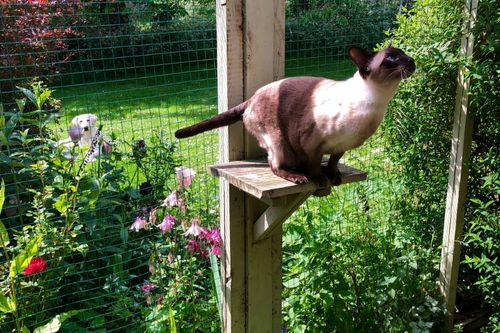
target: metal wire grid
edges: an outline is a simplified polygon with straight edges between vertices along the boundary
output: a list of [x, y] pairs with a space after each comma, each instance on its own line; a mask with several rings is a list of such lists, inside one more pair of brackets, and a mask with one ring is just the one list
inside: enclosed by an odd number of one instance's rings
[[[147, 143], [159, 132], [169, 141], [173, 141], [173, 131], [196, 119], [200, 119], [216, 112], [216, 89], [215, 18], [199, 15], [200, 4], [190, 1], [164, 2], [162, 9], [141, 1], [101, 1], [97, 2], [63, 1], [44, 2], [12, 1], [1, 4], [0, 34], [2, 38], [2, 62], [0, 66], [0, 95], [4, 112], [10, 112], [15, 106], [13, 97], [22, 97], [16, 88], [37, 77], [44, 81], [62, 103], [61, 116], [58, 124], [50, 128], [62, 139], [66, 138], [72, 117], [89, 112], [97, 116], [105, 138], [113, 141], [113, 150], [130, 153], [138, 139]], [[118, 287], [113, 285], [112, 277], [117, 274], [131, 274], [125, 278], [128, 288], [136, 289], [148, 278], [150, 253], [143, 251], [143, 243], [148, 240], [148, 236], [130, 234], [126, 248], [121, 244], [120, 233], [125, 225], [127, 229], [133, 221], [133, 212], [118, 209], [111, 197], [108, 202], [93, 211], [79, 213], [85, 227], [81, 232], [96, 235], [87, 241], [89, 249], [84, 258], [78, 255], [71, 255], [60, 264], [54, 263], [58, 258], [47, 259], [49, 268], [45, 273], [59, 276], [44, 283], [46, 297], [38, 298], [25, 286], [17, 298], [18, 304], [25, 304], [19, 318], [32, 328], [47, 322], [52, 315], [74, 309], [83, 309], [89, 313], [84, 321], [90, 330], [101, 329], [108, 331], [143, 331], [138, 304], [125, 304]], [[183, 165], [194, 169], [197, 174], [191, 190], [198, 195], [189, 208], [206, 216], [215, 216], [217, 182], [206, 173], [208, 165], [217, 160], [217, 133], [209, 133], [177, 145], [176, 155]], [[19, 200], [11, 207], [17, 214], [6, 217], [4, 212], [2, 218], [11, 236], [33, 220], [24, 214], [32, 202]], [[29, 197], [30, 179], [14, 185], [7, 183], [7, 194], [18, 198]], [[139, 188], [145, 178], [133, 176], [131, 170], [122, 170], [130, 173], [131, 187]], [[13, 326], [13, 319], [7, 315], [1, 326], [7, 329]], [[34, 23], [48, 22], [46, 27], [34, 27]], [[201, 222], [206, 225], [215, 224], [216, 219]], [[5, 280], [1, 287], [5, 293], [9, 289]], [[2, 263], [8, 270], [7, 259], [2, 255]], [[2, 169], [2, 179], [11, 176]], [[145, 306], [146, 298], [136, 300]], [[130, 307], [128, 317], [123, 311]], [[205, 318], [201, 321], [212, 321], [212, 318]], [[31, 33], [38, 41], [29, 38]], [[171, 188], [176, 186], [172, 178]]]
[[[181, 20], [171, 20], [169, 29], [153, 29], [148, 20], [152, 14], [141, 1], [114, 1], [97, 4], [120, 9], [111, 13], [103, 12], [74, 12], [68, 15], [77, 21], [73, 28], [85, 34], [68, 38], [76, 53], [63, 65], [65, 71], [42, 73], [63, 103], [62, 136], [73, 116], [83, 113], [98, 114], [104, 133], [114, 133], [125, 140], [149, 139], [153, 130], [163, 129], [171, 136], [173, 129], [216, 112], [215, 35], [215, 24], [212, 19], [193, 15]], [[317, 13], [322, 4], [310, 0], [304, 10], [293, 11], [288, 7], [286, 33], [286, 76], [303, 75], [320, 75], [342, 80], [352, 74], [354, 69], [346, 58], [346, 48], [351, 45], [373, 46], [384, 39], [383, 31], [389, 27], [394, 16], [395, 1], [379, 1], [379, 12], [354, 15], [357, 8], [349, 8], [337, 1], [343, 9], [341, 15], [331, 16], [318, 20]], [[310, 201], [304, 209], [315, 211], [320, 207], [322, 217], [319, 228], [325, 237], [332, 232], [347, 233], [351, 230], [375, 223], [379, 229], [385, 229], [390, 218], [390, 200], [379, 200], [392, 194], [387, 168], [371, 166], [384, 160], [374, 155], [384, 155], [375, 138], [369, 147], [358, 154], [354, 152], [346, 158], [346, 163], [371, 171], [368, 184], [351, 185], [325, 199]], [[216, 160], [217, 139], [215, 132], [198, 136], [179, 145], [179, 153], [185, 164], [196, 169], [200, 180], [196, 189], [206, 194], [196, 207], [201, 210], [213, 210], [217, 188], [213, 180], [206, 176], [206, 166]], [[94, 272], [95, 280], [79, 281], [76, 274], [69, 274], [65, 284], [65, 303], [58, 305], [61, 309], [84, 304], [88, 306], [101, 297], [102, 276], [109, 274], [114, 254], [98, 249], [94, 258], [86, 260], [78, 274]], [[111, 297], [108, 305], [97, 310], [109, 314], [111, 331], [133, 330], [136, 318], [113, 317], [114, 306], [118, 300]], [[30, 79], [36, 64], [17, 64], [16, 82]], [[136, 238], [137, 248], [130, 247], [123, 256], [139, 253], [139, 245], [144, 238]], [[108, 207], [102, 207], [100, 212], [95, 212], [96, 225], [106, 214]], [[143, 267], [147, 264], [148, 253], [134, 262], [142, 262], [141, 267], [128, 267], [129, 271]], [[293, 223], [303, 223], [305, 211], [297, 213]], [[5, 105], [9, 106], [6, 96], [12, 92], [2, 89], [1, 95]], [[108, 259], [108, 267], [97, 267], [93, 264], [101, 264], [104, 257]], [[12, 83], [12, 77], [0, 77], [2, 83]], [[338, 202], [328, 210], [324, 201]], [[82, 287], [88, 296], [84, 299], [74, 298], [81, 295]], [[378, 27], [366, 34], [368, 24]], [[22, 57], [30, 54], [22, 50], [18, 55]], [[299, 19], [310, 14], [310, 21]], [[63, 49], [48, 52], [65, 53]], [[9, 70], [2, 62], [1, 70]], [[129, 149], [125, 146], [116, 149]]]

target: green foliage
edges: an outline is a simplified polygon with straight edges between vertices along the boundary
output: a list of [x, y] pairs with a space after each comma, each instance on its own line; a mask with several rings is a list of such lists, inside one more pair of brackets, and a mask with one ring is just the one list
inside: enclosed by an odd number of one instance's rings
[[393, 26], [394, 21], [400, 1], [388, 0], [364, 1], [352, 0], [348, 1], [330, 0], [302, 0], [298, 1], [289, 1], [287, 5], [286, 35], [287, 47], [287, 54], [291, 55], [298, 51], [306, 51], [309, 56], [324, 53], [328, 55], [345, 55], [349, 46], [355, 45], [369, 48], [373, 47], [375, 42], [383, 39], [385, 31]]
[[478, 7], [478, 16], [473, 33], [475, 39], [474, 48], [474, 58], [466, 64], [466, 75], [471, 79], [470, 98], [475, 123], [473, 137], [468, 195], [470, 199], [466, 205], [466, 232], [464, 240], [468, 246], [464, 248], [465, 262], [471, 269], [464, 281], [472, 281], [484, 296], [485, 308], [491, 312], [489, 324], [482, 330], [486, 332], [500, 332], [500, 291], [499, 287], [500, 283], [500, 247], [499, 243], [500, 235], [500, 168], [500, 115], [500, 111], [498, 107], [500, 92], [499, 54], [500, 50], [500, 14], [496, 0], [481, 1]]
[[[156, 322], [161, 327], [174, 322], [182, 329], [218, 330], [218, 322], [203, 319], [217, 315], [215, 295], [212, 291], [210, 262], [208, 258], [195, 256], [185, 247], [189, 240], [183, 235], [187, 228], [185, 219], [196, 217], [210, 223], [214, 220], [214, 216], [192, 210], [182, 211], [183, 221], [177, 224], [175, 237], [167, 243], [153, 216], [168, 209], [160, 205], [165, 197], [175, 187], [176, 169], [179, 164], [175, 146], [160, 132], [155, 132], [148, 140], [121, 141], [111, 132], [111, 151], [103, 152], [90, 162], [84, 162], [88, 147], [66, 147], [58, 142], [58, 138], [50, 128], [56, 120], [58, 102], [52, 98], [52, 91], [39, 82], [35, 82], [28, 88], [20, 88], [23, 98], [17, 102], [19, 109], [3, 114], [5, 127], [1, 128], [0, 167], [6, 181], [0, 191], [0, 202], [2, 217], [0, 224], [0, 307], [2, 328], [6, 330], [45, 332], [65, 331], [71, 332], [103, 331], [123, 328], [123, 319], [128, 323], [127, 332], [145, 332]], [[138, 287], [149, 274], [163, 289], [157, 288], [154, 302], [149, 305], [148, 296]], [[143, 215], [147, 216], [150, 236], [130, 232], [132, 222]], [[185, 190], [184, 204], [197, 201], [197, 194]], [[153, 308], [166, 309], [166, 321], [155, 318]], [[175, 249], [180, 257], [174, 263], [169, 263], [166, 256]], [[38, 266], [30, 268], [36, 258]], [[159, 267], [153, 272], [153, 264]]]
[[407, 222], [412, 223], [424, 235], [441, 231], [444, 214], [444, 203], [447, 182], [450, 146], [450, 140], [455, 101], [457, 69], [459, 64], [458, 53], [460, 34], [462, 1], [441, 1], [427, 0], [416, 2], [410, 11], [404, 12], [398, 17], [399, 27], [392, 32], [395, 45], [402, 48], [416, 60], [417, 71], [410, 80], [402, 83], [397, 95], [391, 104], [386, 119], [384, 132], [388, 141], [388, 150], [393, 160], [401, 169], [401, 176], [405, 184], [404, 188], [406, 193], [399, 205]]
[[498, 107], [500, 82], [498, 69], [499, 39], [499, 15], [497, 1], [481, 1], [474, 31], [474, 55], [472, 59], [462, 59], [459, 55], [459, 43], [461, 34], [463, 2], [455, 0], [438, 1], [422, 0], [416, 2], [412, 9], [398, 18], [399, 27], [393, 31], [394, 43], [416, 58], [417, 72], [410, 81], [404, 84], [391, 107], [388, 124], [385, 129], [391, 143], [389, 147], [394, 161], [401, 167], [408, 192], [400, 208], [408, 221], [418, 221], [424, 234], [429, 230], [440, 230], [444, 209], [444, 193], [446, 189], [447, 166], [449, 162], [449, 140], [452, 126], [451, 122], [455, 104], [456, 79], [459, 66], [463, 67], [466, 77], [471, 79], [469, 99], [475, 122], [470, 166], [468, 200], [465, 204], [466, 232], [465, 239], [467, 246], [462, 249], [470, 269], [462, 268], [460, 277], [461, 290], [470, 290], [472, 280], [485, 297], [485, 308], [492, 311], [490, 325], [485, 331], [499, 330], [500, 312], [497, 286], [499, 281], [500, 271], [497, 260], [500, 255], [498, 246], [499, 228], [498, 222], [499, 200], [498, 187], [500, 155], [500, 111]]
[[[432, 247], [422, 245], [419, 239], [402, 223], [394, 220], [387, 231], [382, 230], [375, 219], [371, 220], [370, 215], [377, 213], [368, 211], [364, 214], [352, 216], [348, 224], [358, 224], [362, 227], [351, 227], [348, 232], [340, 232], [333, 227], [339, 217], [324, 215], [328, 209], [325, 204], [316, 207], [309, 205], [292, 222], [286, 225], [283, 248], [284, 254], [284, 320], [289, 332], [402, 332], [410, 328], [415, 332], [430, 332], [438, 327], [438, 323], [444, 314], [442, 301], [436, 286], [439, 251]], [[354, 214], [355, 208], [343, 207], [344, 214]], [[373, 200], [377, 200], [380, 193], [375, 193]], [[335, 205], [337, 212], [342, 208]]]

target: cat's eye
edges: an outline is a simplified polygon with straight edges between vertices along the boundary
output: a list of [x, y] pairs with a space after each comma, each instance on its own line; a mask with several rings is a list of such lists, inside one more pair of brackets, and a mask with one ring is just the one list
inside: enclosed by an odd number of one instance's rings
[[384, 61], [384, 65], [387, 67], [392, 68], [398, 66], [398, 62], [397, 64], [398, 59], [397, 57], [392, 55], [388, 55], [385, 59]]
[[397, 60], [395, 56], [390, 55], [386, 57], [386, 60], [389, 62], [396, 62], [396, 60]]

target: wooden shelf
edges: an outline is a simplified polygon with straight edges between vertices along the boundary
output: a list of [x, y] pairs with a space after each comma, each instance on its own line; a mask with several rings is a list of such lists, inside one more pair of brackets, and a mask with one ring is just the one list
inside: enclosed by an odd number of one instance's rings
[[[232, 185], [254, 196], [259, 199], [275, 199], [294, 194], [305, 192], [314, 191], [318, 189], [316, 185], [312, 182], [298, 185], [277, 176], [271, 171], [266, 160], [247, 160], [245, 161], [235, 161], [227, 163], [210, 166], [211, 173], [215, 176], [224, 178]], [[342, 164], [338, 164], [341, 175], [341, 184], [344, 184], [366, 180], [367, 174], [360, 170]]]
[[[298, 185], [277, 176], [271, 171], [266, 160], [249, 160], [245, 161], [236, 161], [210, 166], [211, 173], [215, 176], [224, 178], [232, 185], [264, 202], [269, 206], [254, 223], [254, 243], [267, 238], [276, 227], [282, 223], [312, 194], [318, 190], [325, 190], [319, 188], [312, 182]], [[339, 164], [339, 170], [341, 174], [341, 184], [363, 181], [367, 178], [367, 174], [360, 170], [341, 164]]]

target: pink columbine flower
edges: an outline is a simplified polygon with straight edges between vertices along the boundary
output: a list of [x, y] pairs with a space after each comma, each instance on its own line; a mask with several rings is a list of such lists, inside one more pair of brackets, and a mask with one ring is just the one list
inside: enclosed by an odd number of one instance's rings
[[194, 254], [200, 250], [200, 246], [196, 240], [192, 239], [188, 240], [186, 247], [192, 254]]
[[137, 232], [141, 229], [145, 228], [147, 222], [145, 218], [141, 216], [137, 216], [134, 221], [130, 228], [130, 230], [134, 230]]
[[200, 221], [196, 218], [193, 218], [191, 222], [191, 225], [185, 233], [184, 236], [192, 235], [195, 237], [197, 237], [207, 232], [207, 229], [204, 227], [199, 226], [198, 222]]
[[211, 253], [218, 257], [221, 255], [221, 249], [219, 245], [219, 244], [212, 246], [211, 251]]
[[169, 214], [167, 214], [163, 219], [162, 223], [156, 226], [161, 230], [162, 234], [163, 234], [171, 231], [173, 227], [175, 222], [176, 222], [176, 218], [173, 216]]
[[177, 194], [177, 191], [174, 191], [168, 195], [166, 199], [165, 198], [161, 206], [169, 208], [170, 207], [179, 206], [181, 202]]
[[144, 282], [142, 286], [140, 288], [141, 291], [146, 293], [149, 292], [157, 287], [158, 286], [154, 283], [150, 282]]
[[204, 234], [204, 238], [207, 240], [212, 244], [219, 244], [219, 243], [221, 239], [220, 231], [218, 229], [214, 228], [209, 230]]
[[177, 179], [179, 183], [179, 189], [182, 189], [187, 187], [191, 184], [193, 179], [195, 175], [195, 171], [193, 169], [182, 166], [181, 167], [177, 167], [175, 168]]
[[32, 275], [43, 271], [47, 268], [47, 264], [45, 260], [43, 258], [39, 257], [33, 257], [30, 262], [26, 267], [23, 272], [24, 275]]

